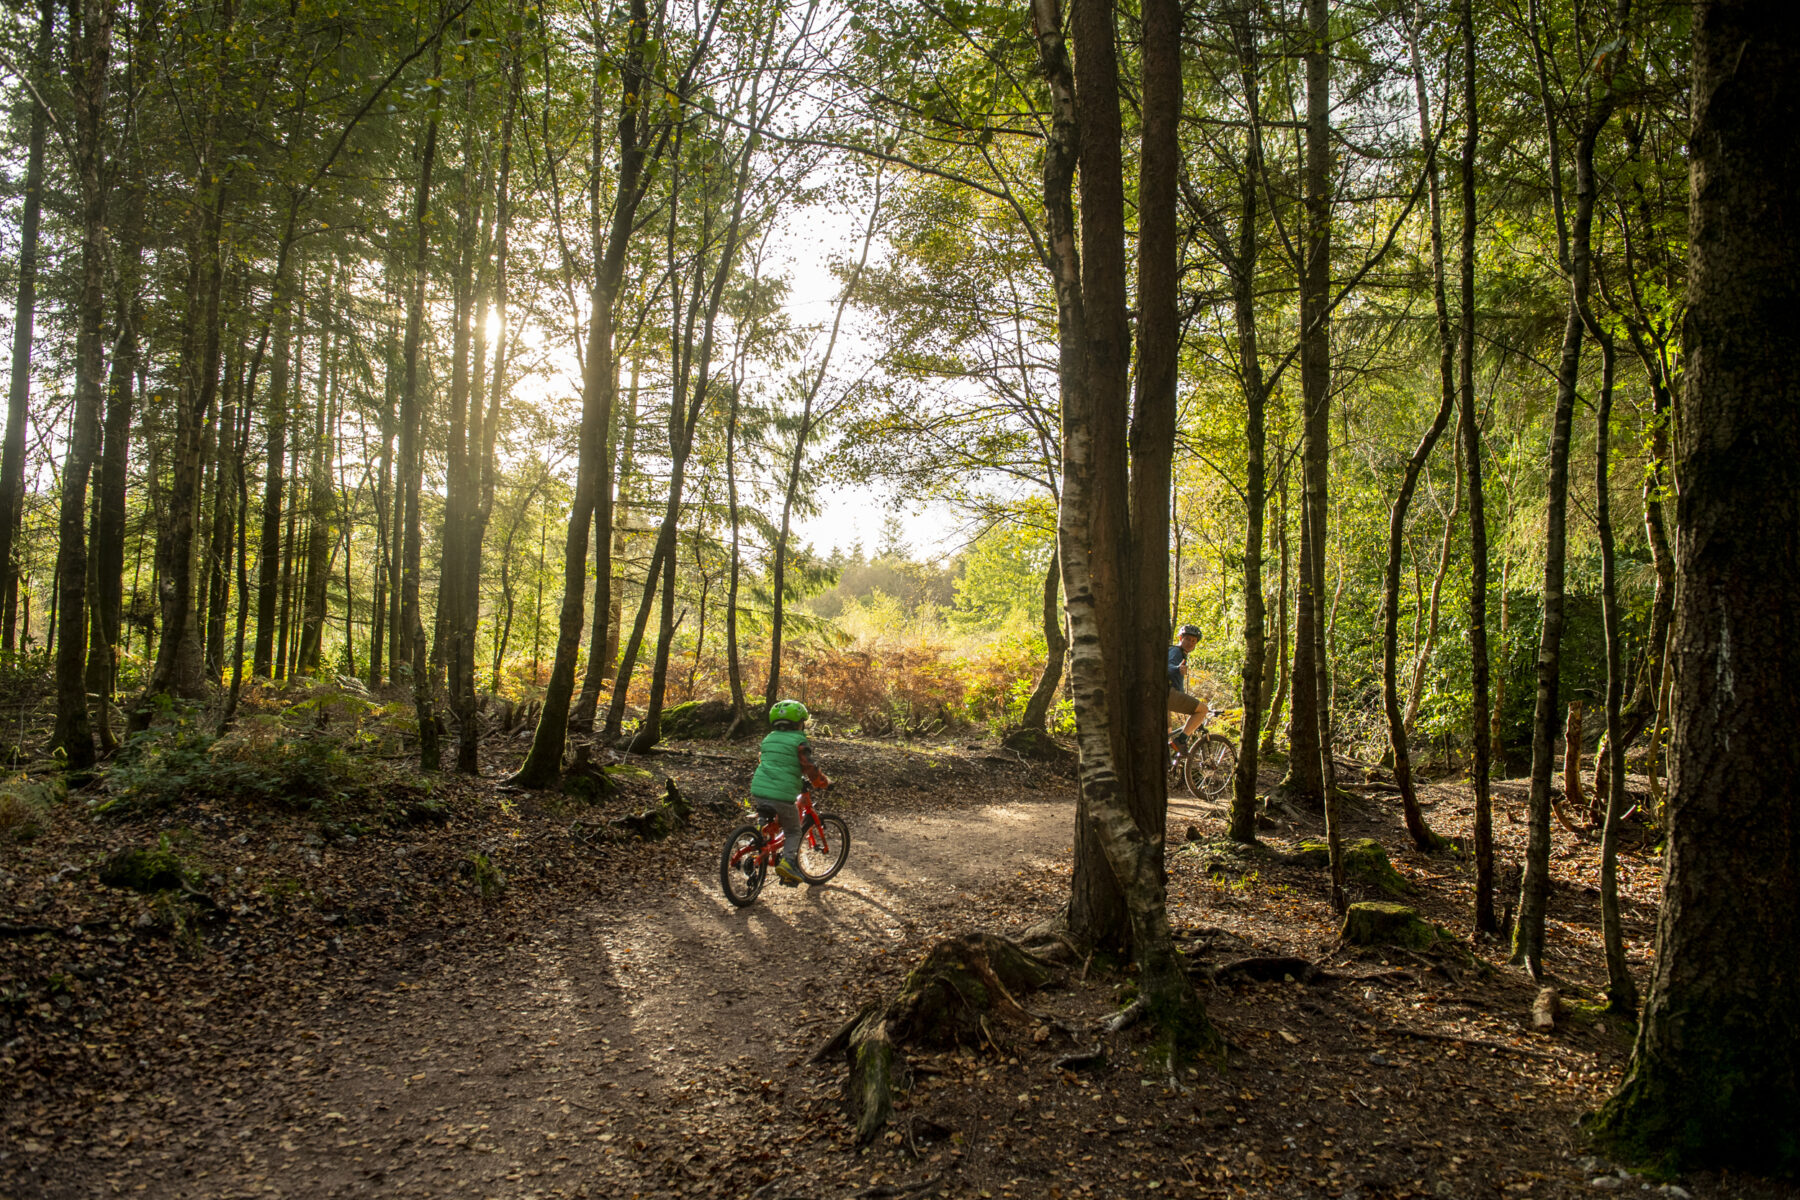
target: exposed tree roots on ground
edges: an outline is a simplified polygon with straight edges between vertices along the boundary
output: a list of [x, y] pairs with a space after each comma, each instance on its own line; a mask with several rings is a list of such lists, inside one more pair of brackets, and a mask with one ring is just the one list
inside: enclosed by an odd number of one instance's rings
[[844, 1098], [860, 1142], [870, 1141], [886, 1123], [891, 1112], [896, 1073], [904, 1071], [903, 1049], [910, 1045], [933, 1048], [998, 1046], [997, 1024], [1037, 1020], [1018, 998], [1056, 982], [1056, 968], [1009, 939], [973, 931], [934, 944], [891, 1000], [869, 1006], [849, 1022], [814, 1056], [816, 1062], [843, 1053], [850, 1071]]

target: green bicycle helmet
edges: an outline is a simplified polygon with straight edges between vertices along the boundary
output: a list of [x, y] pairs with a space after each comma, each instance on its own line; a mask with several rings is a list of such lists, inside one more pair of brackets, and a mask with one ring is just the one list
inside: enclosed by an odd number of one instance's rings
[[789, 722], [800, 724], [808, 720], [809, 713], [805, 705], [798, 701], [789, 699], [776, 702], [769, 710], [769, 718], [771, 722]]

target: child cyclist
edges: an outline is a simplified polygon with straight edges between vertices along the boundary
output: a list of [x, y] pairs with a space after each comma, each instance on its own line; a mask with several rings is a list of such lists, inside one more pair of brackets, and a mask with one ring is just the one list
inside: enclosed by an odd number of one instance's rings
[[829, 781], [813, 762], [804, 729], [809, 713], [803, 704], [795, 700], [782, 700], [772, 706], [769, 712], [772, 729], [761, 743], [759, 762], [751, 783], [751, 793], [755, 802], [775, 810], [784, 832], [784, 848], [775, 872], [783, 886], [797, 886], [803, 881], [797, 869], [797, 856], [802, 836], [796, 800], [808, 782], [821, 791], [829, 786]]

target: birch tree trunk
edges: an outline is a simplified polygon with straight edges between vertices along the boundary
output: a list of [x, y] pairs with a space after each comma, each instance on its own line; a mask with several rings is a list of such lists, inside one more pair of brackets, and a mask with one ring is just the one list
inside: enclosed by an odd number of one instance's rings
[[[1135, 529], [1125, 431], [1128, 413], [1123, 201], [1114, 12], [1106, 0], [1079, 0], [1071, 23], [1084, 74], [1077, 94], [1055, 0], [1033, 0], [1040, 63], [1050, 87], [1053, 121], [1044, 161], [1048, 251], [1057, 292], [1063, 405], [1063, 484], [1059, 536], [1071, 639], [1071, 676], [1080, 751], [1077, 845], [1069, 917], [1076, 938], [1128, 945], [1140, 970], [1141, 1003], [1179, 1048], [1216, 1041], [1169, 936], [1163, 868], [1163, 688], [1145, 689], [1146, 678], [1161, 682], [1159, 651], [1165, 639], [1169, 511], [1165, 477], [1138, 480]], [[1175, 164], [1163, 159], [1179, 108], [1179, 9], [1155, 0], [1146, 10], [1146, 43], [1162, 47], [1148, 66], [1144, 94], [1152, 204], [1173, 207], [1174, 179], [1154, 177]], [[1171, 395], [1146, 391], [1138, 398], [1149, 461], [1159, 461], [1147, 440], [1173, 417]], [[1134, 601], [1124, 594], [1125, 570], [1161, 554], [1160, 585]], [[1081, 245], [1078, 252], [1071, 189], [1078, 148], [1082, 182]], [[1116, 912], [1122, 929], [1098, 923]], [[1157, 615], [1147, 626], [1140, 615], [1146, 609]], [[1160, 215], [1151, 224], [1153, 249]]]

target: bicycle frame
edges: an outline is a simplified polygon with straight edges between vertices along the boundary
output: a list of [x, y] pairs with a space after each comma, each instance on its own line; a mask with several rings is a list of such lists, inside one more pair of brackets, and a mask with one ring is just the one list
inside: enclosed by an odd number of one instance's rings
[[[795, 802], [799, 816], [800, 825], [807, 843], [824, 852], [829, 853], [821, 820], [812, 800], [812, 793], [810, 788], [797, 795]], [[754, 853], [755, 860], [765, 867], [773, 866], [785, 848], [785, 834], [778, 816], [772, 816], [761, 825], [762, 848]], [[731, 865], [736, 868], [743, 862], [744, 856], [753, 852], [747, 847], [732, 857]]]

